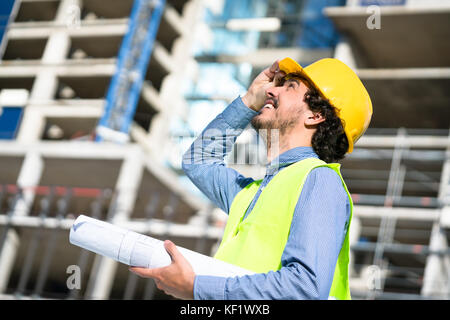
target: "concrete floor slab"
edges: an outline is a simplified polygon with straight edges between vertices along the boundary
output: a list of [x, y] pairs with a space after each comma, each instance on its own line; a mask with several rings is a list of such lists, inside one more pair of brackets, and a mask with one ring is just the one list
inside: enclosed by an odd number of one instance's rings
[[370, 126], [376, 128], [396, 128], [400, 127], [413, 128], [449, 129], [450, 125], [450, 92], [450, 68], [434, 69], [418, 68], [416, 69], [359, 69], [357, 72], [367, 89], [371, 97], [373, 105], [373, 116]]
[[271, 48], [269, 49], [261, 49], [240, 55], [228, 55], [224, 54], [216, 55], [207, 55], [196, 57], [197, 62], [207, 62], [230, 63], [237, 64], [244, 63], [248, 63], [257, 68], [264, 68], [272, 64], [277, 59], [282, 59], [286, 57], [290, 57], [302, 64], [308, 64], [319, 59], [332, 57], [332, 51], [323, 49], [312, 49], [290, 48]]
[[378, 68], [431, 67], [450, 66], [450, 16], [450, 8], [423, 8], [386, 6], [381, 8], [381, 29], [371, 29], [367, 27], [366, 22], [371, 13], [367, 13], [367, 7], [329, 7], [324, 10], [325, 14], [330, 17], [339, 31], [348, 37], [353, 48], [358, 67]]
[[15, 21], [19, 22], [24, 21], [49, 21], [53, 20], [56, 16], [60, 0], [52, 0], [32, 1], [22, 0], [16, 17]]

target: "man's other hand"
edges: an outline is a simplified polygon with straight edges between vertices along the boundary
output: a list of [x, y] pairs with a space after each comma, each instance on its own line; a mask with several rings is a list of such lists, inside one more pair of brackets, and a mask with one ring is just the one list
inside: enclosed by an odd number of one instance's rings
[[180, 299], [193, 299], [193, 291], [195, 274], [190, 264], [178, 250], [173, 242], [166, 240], [164, 243], [164, 247], [169, 254], [172, 260], [171, 264], [165, 267], [149, 269], [146, 268], [132, 267], [129, 270], [143, 277], [154, 279], [158, 289], [162, 290], [167, 294]]

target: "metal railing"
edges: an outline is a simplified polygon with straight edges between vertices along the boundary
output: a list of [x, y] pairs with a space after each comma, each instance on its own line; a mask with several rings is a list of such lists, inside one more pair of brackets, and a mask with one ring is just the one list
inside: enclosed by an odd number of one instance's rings
[[[118, 196], [118, 192], [111, 189], [70, 187], [62, 186], [37, 186], [30, 188], [21, 188], [16, 185], [0, 185], [0, 259], [13, 260], [7, 279], [7, 284], [2, 292], [16, 299], [39, 299], [46, 298], [69, 299], [89, 299], [88, 280], [96, 275], [96, 269], [92, 262], [94, 254], [70, 245], [68, 235], [71, 226], [78, 213], [72, 212], [71, 207], [81, 201], [89, 201], [90, 211], [82, 213], [98, 219], [112, 221], [117, 210], [115, 200]], [[202, 216], [201, 223], [180, 224], [174, 221], [179, 211], [180, 197], [174, 193], [164, 195], [160, 192], [153, 192], [146, 201], [145, 212], [138, 215], [143, 218], [124, 220], [120, 226], [161, 239], [173, 238], [180, 239], [187, 238], [193, 244], [186, 245], [179, 239], [177, 244], [207, 254], [211, 254], [211, 244], [219, 240], [223, 231], [222, 227], [215, 227], [210, 217], [211, 207]], [[130, 272], [124, 283], [123, 274], [117, 273], [114, 282], [123, 283], [119, 288], [123, 299], [150, 299], [167, 297], [157, 290], [152, 279], [140, 279]], [[82, 276], [80, 289], [69, 289], [66, 285], [66, 260], [78, 267]], [[42, 198], [34, 200], [26, 214], [16, 211], [15, 206], [29, 189]], [[161, 215], [162, 219], [154, 218]]]

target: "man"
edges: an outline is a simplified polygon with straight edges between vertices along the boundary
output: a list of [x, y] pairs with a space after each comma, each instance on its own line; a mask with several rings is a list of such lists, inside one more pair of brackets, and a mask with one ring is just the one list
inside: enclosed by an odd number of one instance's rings
[[[339, 171], [340, 164], [334, 163], [343, 158], [347, 152], [352, 152], [354, 144], [368, 127], [372, 113], [370, 97], [355, 73], [337, 59], [322, 59], [304, 68], [288, 57], [266, 69], [257, 76], [243, 97], [239, 97], [209, 124], [183, 157], [183, 169], [196, 186], [229, 215], [222, 242], [216, 254], [216, 258], [256, 272], [256, 274], [239, 277], [196, 276], [191, 267], [169, 240], [164, 244], [172, 259], [172, 265], [157, 269], [130, 268], [141, 276], [154, 278], [158, 287], [173, 296], [186, 299], [299, 299], [351, 299], [348, 284], [348, 260], [349, 254], [348, 231], [352, 214], [352, 200]], [[269, 164], [264, 179], [257, 181], [245, 177], [224, 165], [224, 159], [238, 136], [250, 122], [255, 129], [266, 131], [267, 152]]]

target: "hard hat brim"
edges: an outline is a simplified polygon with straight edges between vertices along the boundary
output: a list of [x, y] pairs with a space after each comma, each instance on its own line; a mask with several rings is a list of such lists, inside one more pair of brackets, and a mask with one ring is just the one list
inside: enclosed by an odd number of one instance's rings
[[[314, 86], [314, 87], [320, 94], [323, 98], [329, 99], [326, 95], [305, 70], [303, 67], [294, 60], [288, 57], [279, 61], [279, 69], [287, 74], [292, 73], [296, 73], [300, 74], [305, 77], [310, 84]], [[347, 152], [350, 153], [353, 151], [353, 141], [349, 133], [344, 126], [344, 131], [347, 137], [349, 147], [348, 148]], [[338, 110], [337, 106], [332, 106]]]

